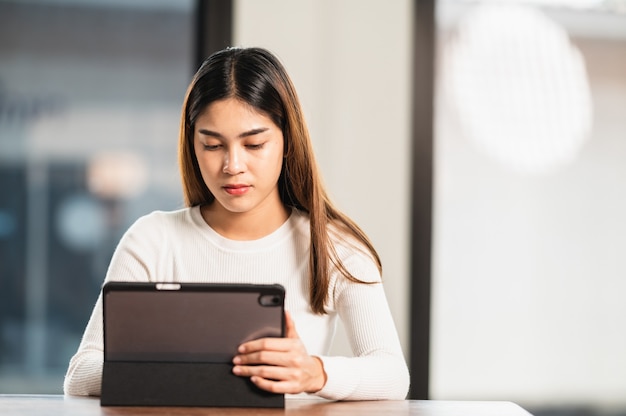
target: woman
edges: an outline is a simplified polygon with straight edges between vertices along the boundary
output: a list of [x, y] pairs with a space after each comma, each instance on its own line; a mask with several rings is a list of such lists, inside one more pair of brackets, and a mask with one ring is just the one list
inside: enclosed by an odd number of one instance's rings
[[[404, 399], [408, 389], [408, 372], [382, 286], [380, 260], [369, 239], [357, 225], [332, 205], [321, 182], [308, 132], [296, 92], [283, 66], [270, 52], [259, 48], [231, 48], [215, 53], [204, 62], [192, 80], [183, 106], [179, 144], [179, 157], [186, 208], [172, 212], [155, 212], [139, 219], [123, 236], [114, 254], [105, 280], [146, 281], [152, 282], [279, 283], [286, 287], [286, 337], [255, 340], [242, 344], [233, 360], [233, 373], [251, 379], [260, 389], [287, 394], [309, 393], [335, 400]], [[64, 385], [66, 395], [99, 395], [103, 359], [102, 346], [102, 301], [99, 297], [78, 350], [70, 362]], [[328, 357], [338, 317], [344, 323], [355, 357]]]

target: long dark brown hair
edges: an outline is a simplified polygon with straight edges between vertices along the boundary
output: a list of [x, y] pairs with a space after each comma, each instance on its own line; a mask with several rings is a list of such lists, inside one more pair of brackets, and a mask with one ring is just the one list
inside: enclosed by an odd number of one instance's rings
[[371, 256], [382, 274], [382, 268], [379, 256], [369, 239], [360, 227], [333, 205], [322, 183], [306, 123], [296, 91], [284, 67], [273, 54], [263, 48], [230, 48], [213, 53], [200, 67], [190, 83], [183, 106], [179, 139], [179, 159], [185, 202], [187, 206], [206, 205], [215, 199], [204, 183], [194, 151], [194, 129], [197, 118], [212, 102], [228, 98], [236, 98], [269, 116], [282, 131], [284, 139], [284, 154], [282, 170], [277, 184], [282, 202], [288, 207], [293, 207], [309, 214], [311, 242], [309, 266], [310, 304], [314, 313], [323, 314], [329, 294], [329, 284], [332, 266], [337, 267], [341, 274], [351, 281], [362, 282], [348, 271], [339, 258], [331, 238], [331, 229], [336, 229], [353, 237]]

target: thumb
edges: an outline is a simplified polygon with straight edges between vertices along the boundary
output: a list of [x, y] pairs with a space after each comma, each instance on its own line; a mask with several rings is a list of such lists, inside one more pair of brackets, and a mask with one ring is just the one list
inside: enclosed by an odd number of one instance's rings
[[296, 330], [295, 324], [292, 318], [290, 313], [287, 311], [285, 311], [285, 337], [288, 338], [299, 338], [299, 336]]

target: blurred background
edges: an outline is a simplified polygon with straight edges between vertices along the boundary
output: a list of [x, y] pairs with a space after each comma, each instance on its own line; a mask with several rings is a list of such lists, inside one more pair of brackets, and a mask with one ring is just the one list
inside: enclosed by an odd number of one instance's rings
[[[156, 209], [167, 210], [183, 207], [176, 158], [179, 115], [185, 90], [206, 49], [202, 39], [214, 24], [228, 28], [231, 45], [267, 47], [279, 56], [291, 74], [303, 104], [324, 178], [335, 202], [367, 231], [382, 256], [386, 291], [408, 361], [421, 358], [414, 339], [427, 344], [427, 370], [412, 371], [412, 377], [426, 380], [428, 398], [452, 400], [513, 400], [537, 415], [626, 415], [626, 401], [626, 171], [626, 0], [529, 0], [525, 1], [401, 0], [217, 0], [0, 0], [0, 345], [0, 393], [60, 393], [68, 360], [75, 351], [103, 280], [110, 257], [122, 233], [138, 217]], [[427, 276], [415, 274], [415, 204], [433, 209], [426, 228]], [[428, 280], [427, 314], [416, 317], [415, 279]], [[432, 148], [424, 158], [415, 158], [416, 142], [427, 141]], [[345, 338], [340, 332], [335, 353], [350, 353]], [[427, 192], [416, 195], [415, 180], [428, 181]], [[425, 165], [431, 175], [417, 180], [414, 169]], [[432, 43], [432, 54], [423, 53], [422, 43]]]

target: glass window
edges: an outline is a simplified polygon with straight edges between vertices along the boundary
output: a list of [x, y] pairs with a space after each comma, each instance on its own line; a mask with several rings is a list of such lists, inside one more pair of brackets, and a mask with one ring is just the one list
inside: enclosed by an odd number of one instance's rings
[[184, 93], [193, 70], [194, 1], [190, 0], [154, 1], [59, 1], [0, 2], [0, 286], [0, 393], [60, 393], [69, 358], [74, 354], [103, 280], [112, 253], [122, 233], [139, 216], [155, 209], [174, 209], [182, 205], [176, 156], [179, 118]]
[[432, 391], [434, 399], [514, 400], [536, 414], [624, 414], [626, 405], [626, 303], [623, 298], [626, 291], [626, 223], [623, 216], [626, 211], [626, 135], [626, 1], [544, 0], [509, 2], [444, 0], [438, 2], [438, 77], [435, 128], [435, 243], [433, 295]]

